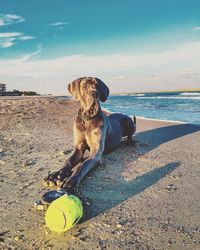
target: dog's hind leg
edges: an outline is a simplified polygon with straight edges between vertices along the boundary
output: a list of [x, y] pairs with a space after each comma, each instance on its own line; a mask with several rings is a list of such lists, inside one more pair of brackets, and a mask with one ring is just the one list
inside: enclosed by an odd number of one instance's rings
[[134, 116], [133, 120], [130, 118], [127, 119], [127, 126], [126, 124], [127, 132], [127, 138], [128, 142], [131, 142], [129, 143], [133, 142], [133, 134], [135, 133], [136, 129], [136, 117]]

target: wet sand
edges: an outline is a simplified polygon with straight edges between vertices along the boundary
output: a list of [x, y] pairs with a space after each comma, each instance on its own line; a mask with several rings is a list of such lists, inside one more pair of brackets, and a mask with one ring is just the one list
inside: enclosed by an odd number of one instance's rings
[[72, 137], [72, 125], [78, 109], [78, 103], [71, 100], [62, 101], [51, 97], [40, 98], [36, 97], [31, 98], [9, 99], [0, 99], [0, 184], [1, 188], [0, 201], [1, 228], [0, 233], [0, 249], [7, 249], [146, 249], [200, 249], [200, 184], [199, 180], [200, 174], [200, 127], [191, 125], [138, 119], [135, 140], [135, 144], [129, 145], [123, 141], [117, 150], [104, 156], [102, 165], [90, 173], [82, 182], [80, 188], [80, 196], [84, 204], [84, 217], [81, 223], [65, 234], [57, 234], [49, 231], [44, 224], [44, 212], [37, 212], [31, 209], [34, 200], [38, 200], [47, 189], [43, 185], [42, 181], [49, 171], [59, 169], [65, 160], [71, 153], [73, 148]]

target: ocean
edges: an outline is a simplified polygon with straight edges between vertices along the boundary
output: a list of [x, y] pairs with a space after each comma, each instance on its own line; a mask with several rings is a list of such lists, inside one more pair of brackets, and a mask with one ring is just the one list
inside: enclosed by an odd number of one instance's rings
[[106, 102], [101, 104], [104, 108], [109, 110], [113, 112], [120, 112], [131, 116], [135, 115], [141, 117], [153, 119], [183, 122], [191, 124], [196, 124], [200, 125], [200, 92], [178, 92], [166, 93], [160, 92], [162, 93], [152, 93], [138, 94], [116, 95], [111, 95]]

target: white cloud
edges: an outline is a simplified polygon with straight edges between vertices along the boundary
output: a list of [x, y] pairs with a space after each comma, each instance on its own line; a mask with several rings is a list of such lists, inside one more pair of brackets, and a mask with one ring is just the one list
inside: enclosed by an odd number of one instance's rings
[[195, 31], [200, 31], [200, 26], [195, 26], [195, 28], [194, 26], [192, 30]]
[[[23, 41], [33, 39], [33, 37], [29, 36], [24, 36], [24, 34], [20, 32], [3, 32], [5, 33], [0, 33], [0, 48], [8, 48], [13, 46], [16, 42], [17, 41], [21, 40]], [[21, 16], [20, 16], [13, 14], [0, 14], [0, 27], [19, 23], [23, 22], [26, 20]]]
[[4, 26], [4, 22], [0, 17], [0, 26]]
[[[16, 42], [13, 41], [20, 41], [18, 40], [24, 41], [32, 39], [34, 39], [34, 37], [32, 36], [25, 36], [23, 33], [19, 32], [3, 32], [5, 33], [0, 33], [0, 48], [8, 48], [13, 46]], [[21, 16], [20, 16], [13, 14], [0, 14], [0, 27], [19, 23], [23, 22], [26, 20]]]
[[17, 39], [19, 40], [24, 41], [35, 39], [35, 37], [33, 36], [21, 36]]
[[8, 14], [6, 15], [8, 19], [9, 18], [13, 20], [16, 20], [18, 22], [23, 22], [26, 20], [21, 16], [20, 16], [13, 14]]
[[7, 32], [3, 33], [0, 33], [0, 38], [4, 38], [13, 37], [21, 36], [23, 33], [17, 32]]
[[49, 24], [49, 26], [62, 26], [68, 24], [70, 22], [57, 22]]
[[25, 41], [35, 39], [35, 37], [31, 36], [25, 36], [23, 33], [19, 32], [3, 32], [5, 33], [0, 33], [0, 48], [8, 48], [14, 45], [16, 43], [13, 41]]
[[15, 44], [14, 40], [15, 41], [17, 37], [21, 36], [22, 33], [16, 32], [9, 32], [5, 33], [0, 33], [0, 48], [7, 48], [11, 47]]
[[10, 47], [14, 45], [14, 42], [15, 38], [3, 38], [5, 39], [0, 39], [0, 48], [6, 48]]
[[0, 14], [0, 26], [4, 26], [13, 24], [18, 23], [24, 22], [26, 20], [21, 16], [16, 15], [14, 14]]
[[[60, 58], [44, 60], [29, 60], [41, 52], [41, 45], [33, 53], [14, 60], [0, 60], [1, 76], [1, 80], [7, 83], [10, 89], [30, 89], [42, 93], [67, 94], [66, 87], [69, 82], [81, 76], [96, 76], [104, 80], [113, 92], [143, 91], [170, 90], [182, 88], [195, 88], [199, 87], [200, 71], [199, 73], [200, 63], [200, 42], [194, 42], [180, 46], [173, 50], [152, 54], [144, 54], [130, 53], [92, 56], [84, 55], [65, 56]], [[184, 72], [189, 72], [188, 74]]]
[[3, 48], [7, 48], [12, 46], [15, 44], [11, 41], [3, 41], [5, 42], [0, 42], [0, 47]]

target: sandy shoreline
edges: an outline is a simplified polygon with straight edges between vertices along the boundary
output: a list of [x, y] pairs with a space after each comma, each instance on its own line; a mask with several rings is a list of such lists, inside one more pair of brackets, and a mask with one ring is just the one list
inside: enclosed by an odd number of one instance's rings
[[0, 100], [22, 100], [29, 99], [48, 98], [54, 98], [58, 96], [50, 95], [39, 95], [35, 96], [31, 95], [29, 96], [0, 96]]
[[[67, 100], [67, 98], [71, 99], [71, 97], [66, 96], [65, 95], [63, 99], [63, 96], [53, 95], [42, 95], [40, 96], [0, 96], [0, 101], [1, 99], [4, 100], [8, 100], [6, 99], [13, 100], [20, 100], [27, 99], [44, 98], [55, 98], [59, 100]], [[155, 121], [168, 123], [181, 124], [187, 124], [187, 122], [180, 121], [176, 120], [168, 120], [152, 118], [145, 117], [141, 116], [137, 116], [137, 118], [145, 120]], [[108, 111], [106, 112], [113, 113], [110, 110], [103, 108], [103, 110]]]
[[127, 145], [124, 141], [115, 152], [104, 156], [103, 164], [93, 171], [89, 175], [82, 183], [80, 189], [80, 195], [84, 203], [85, 213], [82, 223], [65, 234], [56, 234], [49, 231], [44, 224], [44, 213], [31, 210], [33, 201], [39, 199], [47, 189], [43, 186], [42, 180], [48, 172], [60, 168], [73, 149], [72, 138], [72, 125], [78, 109], [78, 104], [71, 100], [62, 101], [50, 96], [41, 98], [37, 97], [16, 99], [0, 99], [0, 166], [1, 170], [0, 184], [1, 188], [0, 201], [1, 226], [0, 237], [0, 249], [64, 249], [200, 249], [200, 243], [200, 185], [199, 181], [200, 173], [199, 163], [200, 159], [199, 149], [200, 145], [200, 127], [192, 125], [150, 120], [138, 118], [136, 140], [135, 145]]

